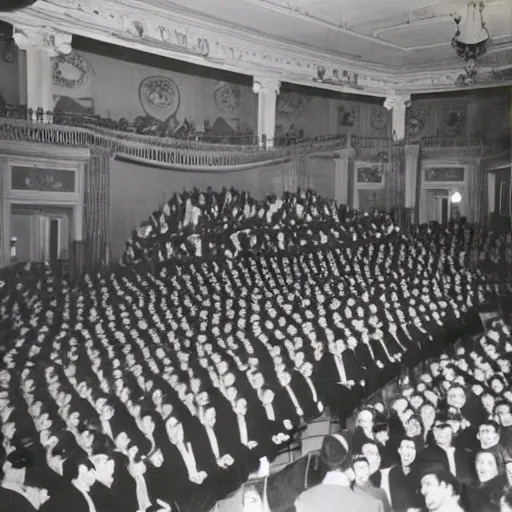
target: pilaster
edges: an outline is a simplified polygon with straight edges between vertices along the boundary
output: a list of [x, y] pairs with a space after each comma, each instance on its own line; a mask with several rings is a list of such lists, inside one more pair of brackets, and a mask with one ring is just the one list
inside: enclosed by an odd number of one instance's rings
[[276, 103], [280, 88], [280, 82], [277, 78], [261, 77], [254, 77], [253, 82], [253, 92], [258, 95], [258, 114], [257, 133], [260, 145], [263, 145], [265, 135], [267, 147], [272, 147], [274, 143], [276, 116]]
[[355, 157], [355, 150], [351, 147], [347, 147], [336, 152], [336, 157], [334, 161], [334, 194], [335, 200], [340, 204], [349, 205], [349, 175], [351, 162]]
[[43, 113], [53, 110], [52, 82], [53, 74], [53, 67], [52, 58], [61, 54], [69, 54], [72, 50], [71, 43], [72, 35], [61, 32], [48, 27], [37, 27], [15, 26], [13, 37], [19, 49], [24, 51], [24, 56], [19, 59], [19, 66], [25, 66], [25, 70], [20, 68], [20, 78], [25, 81], [20, 87], [28, 108], [33, 110], [35, 116], [38, 109], [42, 109]]
[[[405, 208], [411, 209], [413, 217], [415, 211], [416, 205], [417, 191], [418, 169], [420, 149], [420, 145], [405, 145]], [[415, 218], [411, 218], [411, 222], [415, 222]]]
[[392, 111], [392, 128], [393, 138], [396, 140], [402, 140], [405, 138], [406, 118], [406, 109], [410, 106], [411, 102], [410, 94], [401, 94], [399, 95], [393, 94], [386, 97], [384, 104], [385, 109]]

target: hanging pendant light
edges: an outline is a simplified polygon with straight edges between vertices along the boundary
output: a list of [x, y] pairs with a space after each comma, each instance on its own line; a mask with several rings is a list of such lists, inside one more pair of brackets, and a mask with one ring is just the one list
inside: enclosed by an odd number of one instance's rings
[[457, 28], [451, 43], [456, 52], [457, 56], [465, 60], [464, 74], [459, 76], [458, 83], [474, 83], [477, 72], [477, 59], [487, 52], [487, 47], [490, 37], [483, 18], [483, 12], [485, 5], [484, 0], [470, 0], [467, 5], [465, 18], [458, 15], [454, 18]]

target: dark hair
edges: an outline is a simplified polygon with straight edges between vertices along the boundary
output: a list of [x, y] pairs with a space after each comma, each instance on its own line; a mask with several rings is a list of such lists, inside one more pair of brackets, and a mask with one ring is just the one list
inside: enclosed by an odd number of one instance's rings
[[91, 449], [92, 455], [100, 455], [98, 454], [107, 455], [110, 459], [114, 450], [114, 445], [111, 439], [107, 436], [103, 434], [97, 434], [94, 438]]
[[511, 411], [512, 413], [512, 404], [505, 400], [501, 399], [497, 401], [494, 403], [493, 414], [496, 414], [496, 411], [498, 407], [502, 407], [504, 406], [508, 407], [510, 413]]
[[498, 434], [501, 434], [501, 428], [499, 424], [495, 421], [491, 419], [485, 419], [487, 420], [482, 420], [478, 425], [478, 430], [479, 430], [481, 426], [489, 426], [493, 427]]
[[66, 459], [63, 464], [63, 475], [62, 475], [65, 480], [70, 482], [78, 477], [79, 471], [80, 466], [84, 466], [88, 469], [95, 469], [95, 467], [88, 457], [86, 453], [80, 450], [76, 452]]
[[387, 421], [380, 421], [382, 422], [375, 423], [372, 430], [373, 430], [374, 435], [375, 434], [382, 432], [389, 432], [390, 429], [389, 424]]
[[351, 466], [354, 467], [354, 465], [358, 462], [366, 462], [368, 465], [369, 463], [369, 462], [367, 458], [363, 455], [359, 453], [353, 456], [351, 460]]

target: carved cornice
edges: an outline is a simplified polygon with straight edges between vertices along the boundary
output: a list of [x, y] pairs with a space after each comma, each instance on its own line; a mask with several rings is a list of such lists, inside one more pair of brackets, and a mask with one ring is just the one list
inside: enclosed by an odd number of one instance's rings
[[[254, 76], [276, 76], [277, 80], [341, 92], [386, 97], [389, 91], [400, 93], [418, 93], [460, 89], [454, 85], [458, 75], [462, 72], [462, 68], [413, 71], [357, 61], [335, 53], [322, 52], [253, 31], [173, 6], [173, 10], [135, 0], [54, 0], [50, 2], [38, 2], [32, 7], [13, 13], [3, 13], [1, 18], [19, 28], [44, 26], [53, 28], [52, 35], [58, 34], [54, 51], [68, 50], [66, 46], [71, 33], [122, 46], [202, 65]], [[20, 36], [20, 45], [27, 45], [32, 38]], [[319, 69], [325, 80], [318, 80]], [[44, 37], [39, 46], [46, 47]], [[68, 40], [63, 38], [62, 33], [67, 34]], [[467, 88], [480, 87], [476, 84]], [[508, 85], [503, 81], [499, 85]]]
[[25, 50], [30, 48], [34, 48], [47, 51], [51, 57], [70, 54], [72, 50], [71, 41], [72, 43], [72, 35], [68, 33], [62, 32], [46, 26], [41, 27], [16, 24], [14, 27], [13, 37], [16, 44], [20, 49]]
[[259, 77], [255, 76], [253, 79], [253, 92], [256, 94], [266, 94], [273, 93], [277, 95], [280, 91], [281, 82], [278, 79], [269, 77]]

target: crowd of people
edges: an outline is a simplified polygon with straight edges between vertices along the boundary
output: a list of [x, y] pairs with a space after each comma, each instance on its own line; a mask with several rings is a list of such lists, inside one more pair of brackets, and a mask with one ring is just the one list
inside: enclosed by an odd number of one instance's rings
[[366, 215], [341, 209], [310, 191], [254, 202], [245, 194], [205, 192], [176, 197], [152, 216], [155, 224], [145, 224], [128, 243], [122, 264], [109, 267], [105, 272], [70, 283], [65, 274], [45, 265], [26, 265], [0, 271], [0, 329], [3, 363], [0, 373], [0, 414], [3, 456], [0, 510], [63, 510], [147, 512], [166, 510], [204, 510], [237, 488], [254, 471], [264, 471], [276, 455], [310, 420], [327, 411], [343, 424], [357, 405], [406, 367], [412, 368], [460, 337], [479, 330], [477, 310], [494, 292], [482, 274], [463, 265], [460, 256], [440, 245], [434, 248], [428, 236], [404, 236], [385, 212]]
[[[476, 336], [472, 343], [458, 343], [453, 350], [420, 365], [404, 382], [399, 392], [386, 403], [378, 400], [359, 408], [355, 430], [325, 437], [320, 456], [328, 468], [324, 484], [334, 483], [341, 487], [340, 493], [347, 497], [347, 488], [352, 488], [356, 494], [374, 498], [361, 501], [368, 511], [377, 510], [400, 512], [422, 511], [457, 512], [509, 512], [512, 507], [512, 337], [510, 326], [498, 319], [484, 336]], [[316, 511], [330, 510], [321, 485], [304, 493], [297, 502], [297, 511], [311, 510], [310, 499], [316, 499]], [[347, 498], [359, 503], [349, 492]]]

